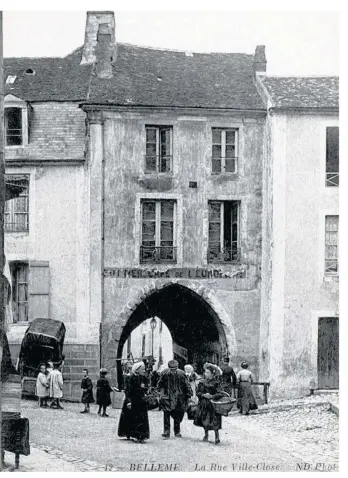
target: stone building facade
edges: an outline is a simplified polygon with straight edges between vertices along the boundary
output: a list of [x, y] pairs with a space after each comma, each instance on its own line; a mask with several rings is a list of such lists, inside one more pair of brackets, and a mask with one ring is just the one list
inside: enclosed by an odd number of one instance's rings
[[[8, 212], [8, 224], [20, 221], [19, 229], [6, 232], [6, 254], [18, 283], [27, 281], [27, 317], [12, 324], [8, 339], [15, 358], [29, 319], [37, 316], [63, 320], [67, 328], [65, 351], [66, 396], [78, 398], [81, 367], [87, 366], [94, 377], [100, 365], [108, 367], [113, 383], [119, 383], [124, 347], [131, 332], [145, 320], [155, 316], [165, 322], [180, 354], [201, 371], [203, 362], [229, 356], [231, 364], [238, 369], [241, 360], [247, 360], [256, 377], [271, 382], [271, 394], [308, 392], [308, 378], [316, 379], [315, 356], [315, 318], [311, 329], [307, 317], [337, 316], [337, 277], [314, 284], [309, 268], [304, 280], [307, 286], [300, 289], [299, 270], [289, 252], [297, 247], [304, 262], [311, 254], [295, 233], [296, 218], [301, 216], [300, 227], [306, 222], [305, 210], [301, 205], [300, 157], [295, 153], [308, 139], [306, 129], [317, 132], [307, 153], [306, 174], [315, 178], [304, 197], [313, 210], [320, 201], [317, 224], [307, 231], [313, 239], [327, 207], [328, 215], [336, 215], [337, 197], [318, 180], [323, 158], [321, 129], [337, 123], [337, 117], [324, 115], [322, 110], [310, 115], [274, 110], [277, 103], [271, 82], [267, 83], [265, 49], [259, 45], [253, 54], [209, 54], [155, 49], [115, 43], [115, 24], [113, 12], [87, 12], [85, 44], [63, 59], [5, 59], [8, 118], [9, 143], [6, 147], [6, 173], [16, 175], [19, 182], [29, 177], [28, 195]], [[30, 208], [24, 220], [19, 218], [23, 205]], [[284, 165], [294, 161], [294, 167], [284, 175]], [[18, 271], [18, 262], [26, 265], [27, 275]], [[300, 345], [298, 333], [309, 345]], [[283, 222], [285, 208], [289, 222]], [[335, 87], [328, 103], [334, 101]]]

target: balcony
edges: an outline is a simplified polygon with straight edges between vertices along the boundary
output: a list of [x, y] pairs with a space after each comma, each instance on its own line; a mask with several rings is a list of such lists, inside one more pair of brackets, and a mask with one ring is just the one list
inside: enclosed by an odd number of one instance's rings
[[173, 157], [171, 156], [155, 155], [157, 156], [145, 156], [145, 173], [168, 173], [172, 172], [172, 161]]
[[177, 247], [169, 246], [162, 246], [158, 247], [150, 246], [140, 246], [140, 263], [177, 263]]
[[209, 246], [208, 248], [207, 257], [208, 263], [236, 263], [240, 261], [240, 249], [234, 246], [225, 246], [222, 250], [219, 245], [217, 246]]
[[339, 185], [339, 172], [327, 172], [326, 175], [326, 186], [329, 187], [338, 187]]

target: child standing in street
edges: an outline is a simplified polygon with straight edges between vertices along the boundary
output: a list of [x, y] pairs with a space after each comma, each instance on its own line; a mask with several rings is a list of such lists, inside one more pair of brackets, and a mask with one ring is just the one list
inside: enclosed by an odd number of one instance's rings
[[63, 409], [63, 408], [60, 404], [60, 400], [63, 395], [63, 379], [62, 374], [59, 369], [59, 364], [55, 363], [53, 366], [53, 370], [50, 374], [50, 397], [53, 399], [50, 408]]
[[97, 404], [99, 405], [98, 414], [99, 416], [101, 414], [101, 410], [103, 410], [102, 416], [105, 417], [110, 416], [106, 414], [106, 410], [109, 405], [111, 405], [111, 401], [110, 394], [113, 390], [110, 386], [109, 382], [106, 377], [108, 371], [103, 367], [100, 371], [100, 377], [97, 383], [97, 390], [96, 394], [97, 400]]
[[47, 408], [48, 407], [47, 402], [49, 394], [49, 384], [46, 373], [46, 368], [44, 364], [41, 364], [39, 368], [39, 373], [37, 378], [36, 387], [36, 394], [39, 399], [39, 406], [43, 408]]
[[81, 384], [81, 389], [83, 390], [81, 402], [85, 404], [85, 409], [79, 413], [89, 413], [90, 411], [90, 403], [94, 403], [93, 392], [93, 384], [91, 380], [88, 375], [88, 370], [84, 368], [83, 373], [83, 378]]

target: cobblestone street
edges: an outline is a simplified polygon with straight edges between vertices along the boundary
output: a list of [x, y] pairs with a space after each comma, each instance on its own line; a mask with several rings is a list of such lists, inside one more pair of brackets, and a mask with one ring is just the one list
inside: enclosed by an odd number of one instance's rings
[[[53, 458], [52, 464], [62, 461], [76, 471], [129, 471], [135, 468], [143, 472], [146, 463], [148, 468], [153, 462], [155, 471], [160, 464], [175, 467], [181, 471], [207, 470], [214, 471], [247, 471], [247, 465], [250, 471], [298, 471], [307, 463], [311, 464], [309, 471], [314, 471], [314, 466], [319, 466], [319, 471], [332, 471], [338, 471], [338, 417], [329, 410], [329, 406], [325, 398], [314, 397], [305, 401], [299, 409], [295, 406], [302, 401], [292, 401], [284, 402], [285, 410], [280, 409], [281, 404], [261, 408], [257, 414], [242, 417], [235, 411], [227, 418], [223, 417], [223, 428], [221, 432], [221, 445], [214, 446], [212, 435], [209, 443], [201, 443], [202, 431], [185, 418], [182, 427], [183, 439], [172, 438], [168, 441], [162, 439], [162, 415], [159, 411], [149, 412], [151, 437], [147, 444], [141, 445], [117, 437], [119, 410], [109, 409], [110, 418], [97, 417], [95, 406], [89, 416], [80, 415], [81, 404], [64, 403], [64, 411], [38, 409], [36, 402], [22, 401], [22, 413], [30, 419], [30, 434], [32, 447]], [[21, 457], [21, 463], [25, 466], [30, 457]], [[226, 468], [219, 469], [216, 465]]]

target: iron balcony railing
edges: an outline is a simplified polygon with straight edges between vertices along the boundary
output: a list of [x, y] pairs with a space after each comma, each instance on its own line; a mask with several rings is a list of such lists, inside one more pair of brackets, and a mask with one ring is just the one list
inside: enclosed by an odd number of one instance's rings
[[165, 173], [172, 172], [172, 155], [145, 155], [145, 173]]
[[212, 174], [217, 174], [225, 172], [226, 173], [236, 173], [237, 171], [237, 162], [238, 158], [236, 157], [227, 158], [216, 157], [212, 157]]
[[208, 249], [207, 256], [208, 262], [214, 263], [219, 262], [225, 263], [240, 262], [240, 249], [234, 246], [229, 246], [222, 248], [218, 245], [219, 246], [209, 246]]
[[326, 175], [326, 186], [329, 187], [335, 187], [339, 186], [339, 172], [327, 172]]
[[176, 263], [177, 259], [177, 247], [169, 246], [162, 246], [158, 247], [150, 246], [140, 246], [140, 263]]

